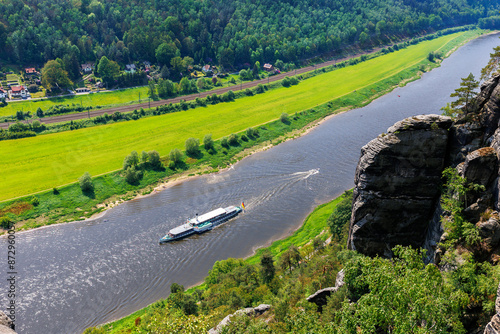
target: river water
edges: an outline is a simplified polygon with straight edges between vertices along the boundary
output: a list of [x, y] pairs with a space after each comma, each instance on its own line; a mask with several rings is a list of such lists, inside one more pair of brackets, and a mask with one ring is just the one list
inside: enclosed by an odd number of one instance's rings
[[[86, 327], [98, 325], [127, 315], [159, 299], [167, 297], [170, 286], [174, 281], [188, 287], [202, 280], [215, 261], [232, 257], [246, 257], [257, 248], [292, 233], [315, 206], [331, 199], [353, 186], [354, 173], [361, 147], [397, 121], [416, 114], [441, 113], [440, 108], [450, 101], [449, 95], [459, 86], [460, 80], [471, 72], [478, 78], [481, 69], [487, 62], [493, 47], [499, 44], [498, 35], [490, 35], [475, 40], [464, 46], [444, 61], [441, 67], [426, 74], [422, 78], [376, 100], [366, 107], [335, 116], [325, 121], [308, 134], [242, 160], [228, 170], [215, 175], [208, 175], [183, 182], [154, 195], [125, 203], [110, 210], [102, 217], [93, 221], [64, 224], [16, 234], [18, 275], [16, 321], [18, 332], [24, 334], [52, 333], [63, 334], [81, 333]], [[170, 229], [197, 213], [201, 214], [222, 206], [237, 205], [244, 201], [248, 210], [236, 218], [207, 233], [164, 245], [158, 245], [158, 239]], [[6, 286], [6, 269], [0, 275], [2, 286]], [[7, 249], [6, 238], [1, 238], [0, 249]], [[7, 291], [1, 293], [2, 305], [6, 305]]]

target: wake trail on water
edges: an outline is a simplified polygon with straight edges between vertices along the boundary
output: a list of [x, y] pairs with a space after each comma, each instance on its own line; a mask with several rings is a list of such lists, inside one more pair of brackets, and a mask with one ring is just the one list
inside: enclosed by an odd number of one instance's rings
[[306, 180], [311, 176], [319, 173], [319, 168], [315, 168], [307, 171], [281, 175], [273, 178], [273, 182], [277, 183], [276, 186], [271, 187], [257, 197], [251, 198], [246, 201], [246, 206], [250, 208], [257, 206], [269, 200], [273, 197], [277, 196], [283, 193], [287, 190], [291, 188], [301, 181]]

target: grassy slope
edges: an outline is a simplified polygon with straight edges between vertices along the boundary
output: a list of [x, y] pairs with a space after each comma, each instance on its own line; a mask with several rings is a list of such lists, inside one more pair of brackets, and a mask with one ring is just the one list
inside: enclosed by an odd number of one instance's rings
[[137, 87], [108, 92], [96, 93], [87, 95], [69, 96], [48, 99], [14, 102], [10, 102], [7, 106], [0, 108], [0, 116], [4, 116], [15, 115], [18, 110], [35, 112], [39, 107], [45, 111], [51, 107], [57, 105], [73, 104], [87, 106], [104, 106], [109, 107], [117, 105], [122, 105], [139, 103], [139, 92], [141, 97], [141, 102], [147, 101], [148, 87]]
[[355, 65], [317, 76], [302, 82], [297, 86], [275, 90], [264, 94], [246, 98], [230, 103], [189, 110], [183, 112], [148, 118], [133, 122], [127, 122], [10, 141], [0, 142], [0, 151], [4, 158], [0, 159], [0, 200], [7, 199], [51, 188], [63, 184], [73, 182], [86, 171], [96, 175], [121, 168], [123, 158], [133, 150], [141, 151], [155, 149], [165, 156], [173, 147], [182, 148], [187, 137], [202, 138], [204, 134], [211, 133], [216, 138], [276, 119], [282, 112], [293, 113], [332, 100], [396, 74], [406, 68], [423, 61], [430, 51], [435, 51], [454, 40], [463, 38], [464, 33], [457, 33], [421, 43], [396, 52]]

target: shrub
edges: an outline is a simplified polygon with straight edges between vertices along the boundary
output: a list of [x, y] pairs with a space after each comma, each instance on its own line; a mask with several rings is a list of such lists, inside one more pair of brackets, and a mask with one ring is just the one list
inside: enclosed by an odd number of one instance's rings
[[162, 168], [162, 164], [160, 158], [160, 156], [158, 152], [154, 150], [148, 152], [148, 158], [149, 164], [152, 169], [160, 169]]
[[255, 138], [258, 134], [258, 130], [251, 127], [249, 127], [248, 129], [247, 127], [246, 134], [248, 138]]
[[12, 225], [14, 223], [9, 217], [5, 216], [1, 217], [0, 218], [0, 226], [5, 229], [9, 229]]
[[145, 165], [148, 163], [149, 157], [148, 153], [146, 151], [142, 151], [141, 156], [141, 163]]
[[85, 172], [79, 179], [79, 184], [82, 191], [83, 192], [89, 192], [93, 191], [94, 187], [91, 176], [88, 172]]
[[182, 162], [182, 158], [183, 154], [182, 153], [179, 149], [175, 148], [170, 151], [169, 156], [170, 161], [169, 166], [170, 168], [174, 167], [181, 162]]
[[204, 147], [207, 150], [209, 150], [214, 148], [214, 142], [211, 134], [206, 134], [203, 139]]
[[221, 146], [227, 148], [229, 147], [228, 140], [228, 138], [227, 137], [223, 137], [221, 140]]
[[248, 141], [248, 137], [244, 134], [241, 135], [241, 140], [246, 141], [244, 142]]
[[143, 175], [141, 170], [136, 169], [135, 165], [130, 167], [128, 167], [125, 172], [125, 178], [128, 184], [137, 184], [140, 179], [141, 179]]
[[280, 121], [284, 123], [289, 123], [289, 115], [285, 112], [283, 112], [280, 117]]
[[234, 133], [229, 136], [228, 141], [229, 145], [235, 146], [238, 145], [238, 136]]
[[36, 207], [37, 206], [38, 206], [40, 202], [38, 197], [34, 196], [32, 196], [31, 200], [31, 204]]
[[250, 96], [254, 95], [253, 94], [253, 93], [250, 89], [246, 88], [248, 89], [245, 89], [245, 95]]
[[256, 93], [260, 94], [263, 93], [264, 93], [264, 86], [262, 84], [258, 84], [256, 89]]
[[53, 189], [53, 193], [54, 195], [58, 195], [60, 193], [57, 188], [54, 187]]
[[192, 138], [188, 138], [185, 142], [185, 150], [187, 155], [194, 156], [198, 155], [200, 152], [199, 146], [200, 144], [198, 139], [194, 138], [190, 137]]
[[137, 152], [138, 151], [132, 151], [130, 155], [127, 156], [124, 160], [123, 165], [123, 169], [125, 170], [130, 167], [135, 166], [139, 163], [139, 156]]
[[44, 115], [44, 114], [43, 110], [39, 107], [38, 109], [37, 107], [36, 113], [37, 117], [43, 117]]
[[174, 284], [173, 282], [170, 288], [170, 292], [173, 294], [179, 292], [184, 292], [184, 286], [174, 282]]

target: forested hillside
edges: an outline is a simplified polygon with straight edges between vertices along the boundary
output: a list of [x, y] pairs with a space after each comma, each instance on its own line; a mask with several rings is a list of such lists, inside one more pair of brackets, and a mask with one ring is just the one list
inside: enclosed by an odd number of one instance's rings
[[187, 0], [73, 0], [0, 0], [0, 60], [21, 65], [32, 64], [42, 64], [51, 59], [76, 56], [81, 62], [99, 60], [103, 55], [120, 63], [144, 60], [170, 65], [170, 59], [175, 56], [192, 57], [196, 63], [212, 62], [228, 68], [235, 67], [246, 63], [283, 61], [290, 62], [341, 49], [345, 45], [358, 43], [363, 47], [378, 44], [394, 36], [412, 35], [457, 25], [478, 24], [490, 28], [498, 24], [499, 0], [473, 0], [369, 0], [365, 1], [343, 0], [306, 0], [302, 1], [282, 0], [275, 1], [265, 0], [209, 1]]

